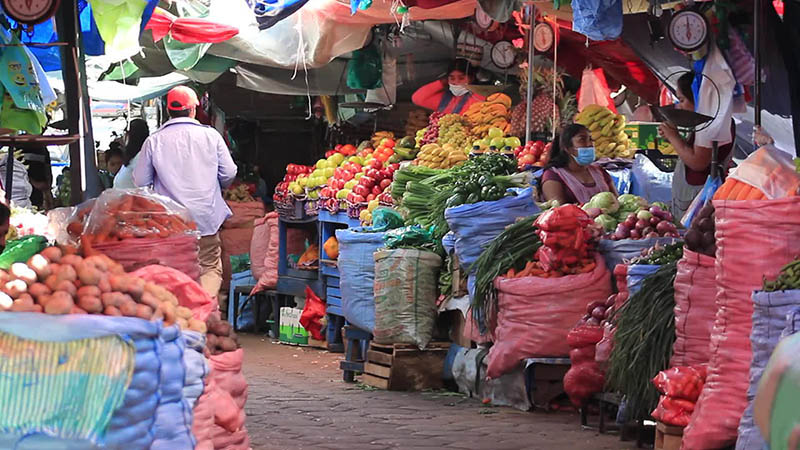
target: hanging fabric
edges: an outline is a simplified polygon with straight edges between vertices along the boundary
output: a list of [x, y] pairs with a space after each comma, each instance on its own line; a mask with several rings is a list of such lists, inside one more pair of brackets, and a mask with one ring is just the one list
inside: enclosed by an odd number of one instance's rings
[[290, 16], [296, 12], [306, 4], [309, 0], [273, 0], [269, 1], [261, 0], [247, 0], [248, 5], [252, 7], [260, 30], [264, 30], [269, 28], [284, 19]]
[[623, 19], [622, 0], [572, 0], [571, 6], [573, 11], [573, 30], [584, 35], [590, 39], [596, 41], [614, 40], [620, 37], [622, 33]]
[[347, 86], [353, 89], [375, 89], [383, 86], [382, 81], [382, 60], [380, 52], [376, 44], [372, 44], [353, 52], [353, 58], [348, 62], [347, 71]]
[[733, 110], [733, 97], [736, 84], [735, 78], [722, 53], [713, 43], [712, 47], [703, 65], [702, 72], [702, 81], [695, 96], [695, 106], [696, 112], [715, 118], [712, 122], [696, 133], [694, 145], [710, 148], [714, 140], [721, 146], [731, 143], [733, 139], [731, 131], [731, 125]]
[[161, 8], [156, 8], [151, 18], [144, 28], [153, 31], [154, 42], [158, 42], [167, 36], [176, 41], [187, 44], [210, 44], [223, 42], [239, 34], [238, 28], [220, 24], [201, 18], [192, 18], [184, 17], [178, 18]]
[[396, 103], [397, 95], [396, 96], [397, 84], [397, 56], [391, 55], [387, 52], [382, 59], [382, 65], [381, 69], [382, 75], [381, 87], [367, 91], [366, 102], [377, 102], [386, 105], [392, 105]]
[[586, 106], [594, 104], [604, 106], [608, 108], [616, 114], [617, 112], [616, 107], [610, 96], [611, 92], [606, 79], [602, 68], [593, 69], [587, 68], [583, 71], [580, 88], [577, 94], [578, 110], [582, 111]]
[[143, 14], [149, 5], [149, 0], [89, 0], [99, 33], [105, 43], [106, 54], [122, 59], [138, 53], [139, 49], [139, 39]]

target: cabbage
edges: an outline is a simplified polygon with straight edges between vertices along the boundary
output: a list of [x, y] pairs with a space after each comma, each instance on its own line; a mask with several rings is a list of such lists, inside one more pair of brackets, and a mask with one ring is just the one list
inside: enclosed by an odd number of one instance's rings
[[599, 208], [605, 214], [613, 214], [619, 209], [620, 205], [612, 192], [601, 192], [592, 197], [589, 202], [584, 205], [584, 209], [591, 208]]
[[610, 215], [606, 214], [602, 214], [596, 217], [594, 221], [605, 229], [606, 232], [614, 231], [618, 223], [616, 219]]

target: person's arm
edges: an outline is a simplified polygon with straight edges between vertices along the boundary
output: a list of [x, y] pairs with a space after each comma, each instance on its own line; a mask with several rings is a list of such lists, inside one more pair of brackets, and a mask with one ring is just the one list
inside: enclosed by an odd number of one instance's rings
[[152, 152], [150, 139], [145, 141], [139, 154], [138, 161], [133, 172], [133, 182], [138, 187], [144, 187], [152, 185], [154, 180], [154, 169], [152, 165]]
[[436, 110], [438, 107], [443, 93], [447, 86], [446, 82], [443, 80], [437, 80], [419, 88], [412, 96], [412, 102], [417, 106], [432, 110]]
[[222, 137], [217, 134], [218, 138], [217, 143], [218, 171], [218, 180], [222, 189], [228, 188], [234, 181], [238, 170]]
[[562, 205], [567, 203], [566, 198], [564, 186], [560, 181], [554, 180], [547, 180], [542, 182], [542, 192], [544, 196], [545, 201], [556, 200]]
[[668, 140], [673, 147], [680, 158], [686, 166], [695, 171], [702, 171], [706, 170], [711, 162], [711, 149], [706, 147], [689, 145], [679, 134], [677, 129], [674, 125], [667, 123], [662, 123], [659, 127], [659, 133]]

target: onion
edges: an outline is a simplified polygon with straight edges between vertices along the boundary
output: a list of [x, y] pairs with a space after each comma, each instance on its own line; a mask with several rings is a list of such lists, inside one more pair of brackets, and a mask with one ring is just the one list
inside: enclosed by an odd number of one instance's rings
[[598, 301], [592, 301], [587, 307], [587, 315], [593, 315], [595, 309], [599, 307], [603, 308], [605, 304], [605, 301], [600, 300]]
[[634, 228], [636, 226], [637, 220], [635, 216], [631, 217], [630, 216], [624, 220], [624, 225], [630, 229]]
[[642, 230], [650, 225], [648, 221], [643, 219], [639, 219], [636, 223], [636, 227], [634, 227], [638, 230]]
[[673, 216], [671, 213], [667, 212], [665, 212], [663, 219], [669, 221], [669, 222], [673, 222], [674, 220]]
[[641, 235], [643, 236], [647, 236], [655, 231], [653, 227], [648, 226], [641, 230]]
[[624, 239], [628, 237], [630, 234], [631, 229], [624, 223], [620, 223], [617, 227], [615, 231], [615, 234], [621, 238], [619, 239]]
[[602, 306], [597, 306], [599, 307], [595, 307], [592, 311], [592, 317], [597, 318], [595, 319], [601, 320], [605, 318], [606, 312], [606, 308]]
[[591, 326], [598, 326], [600, 325], [600, 321], [597, 319], [593, 317], [586, 321], [586, 325]]
[[615, 294], [613, 295], [612, 295], [606, 300], [605, 305], [606, 308], [612, 307], [616, 303], [616, 299], [617, 295]]
[[655, 226], [660, 223], [662, 223], [662, 219], [659, 218], [654, 216], [649, 221], [651, 226]]
[[650, 232], [644, 235], [646, 239], [647, 238], [656, 238], [661, 237], [657, 232], [653, 231]]
[[640, 230], [635, 229], [630, 231], [630, 236], [629, 234], [630, 239], [640, 239], [642, 235], [641, 234]]

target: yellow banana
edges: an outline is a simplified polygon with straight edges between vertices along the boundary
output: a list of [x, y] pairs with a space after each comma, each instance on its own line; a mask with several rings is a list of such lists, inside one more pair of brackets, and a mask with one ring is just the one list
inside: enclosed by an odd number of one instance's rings
[[589, 131], [594, 133], [595, 132], [599, 132], [601, 128], [600, 122], [592, 122], [588, 127]]
[[612, 137], [611, 132], [614, 122], [610, 121], [604, 124], [601, 122], [603, 126], [601, 133], [606, 136]]

